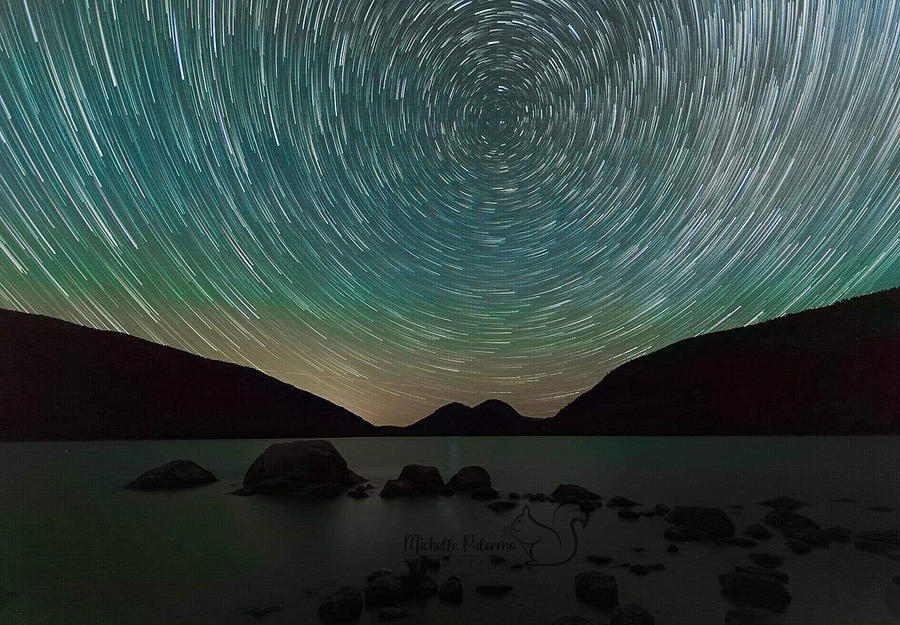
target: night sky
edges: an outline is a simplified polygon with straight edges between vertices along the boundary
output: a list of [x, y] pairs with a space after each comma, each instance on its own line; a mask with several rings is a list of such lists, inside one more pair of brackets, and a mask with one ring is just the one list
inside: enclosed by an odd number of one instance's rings
[[622, 362], [690, 335], [737, 326], [900, 283], [900, 3], [893, 0], [374, 0], [3, 0], [0, 5], [0, 307], [47, 314], [99, 328], [119, 330], [208, 356], [248, 364], [344, 406], [376, 423], [407, 423], [452, 400], [472, 403], [498, 396], [530, 416], [550, 415]]

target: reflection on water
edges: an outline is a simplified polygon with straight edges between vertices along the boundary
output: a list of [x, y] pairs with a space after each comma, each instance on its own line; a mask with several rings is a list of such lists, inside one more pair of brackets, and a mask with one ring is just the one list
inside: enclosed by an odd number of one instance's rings
[[[411, 555], [403, 551], [411, 535], [464, 540], [467, 535], [489, 542], [510, 540], [510, 526], [523, 507], [499, 514], [466, 497], [413, 500], [352, 499], [306, 502], [230, 496], [251, 462], [271, 440], [0, 444], [0, 598], [0, 622], [29, 624], [290, 623], [313, 622], [320, 598], [342, 584], [363, 585], [366, 574]], [[550, 492], [560, 483], [578, 483], [604, 496], [624, 495], [651, 507], [656, 503], [713, 505], [725, 509], [740, 529], [765, 515], [757, 501], [784, 493], [813, 503], [803, 512], [823, 524], [859, 529], [900, 528], [899, 513], [867, 510], [870, 505], [900, 506], [900, 447], [894, 438], [495, 438], [350, 439], [333, 441], [354, 469], [379, 487], [408, 463], [435, 464], [446, 479], [463, 464], [486, 466], [500, 492]], [[663, 563], [666, 569], [638, 577], [621, 568], [609, 568], [618, 580], [620, 601], [640, 603], [667, 624], [722, 623], [730, 604], [720, 595], [717, 576], [749, 561], [741, 548], [702, 544], [683, 545], [678, 555], [667, 554], [661, 518], [620, 521], [613, 509], [602, 508], [577, 527], [577, 552], [565, 565], [509, 568], [528, 557], [523, 545], [492, 563], [493, 550], [456, 550], [436, 574], [439, 582], [451, 574], [460, 575], [467, 590], [462, 605], [446, 605], [433, 598], [407, 607], [416, 614], [407, 623], [548, 623], [565, 613], [605, 618], [604, 613], [575, 600], [573, 578], [581, 570], [607, 570], [586, 562], [587, 555], [607, 555], [616, 562]], [[791, 554], [777, 538], [764, 547], [784, 555], [793, 601], [782, 621], [786, 624], [896, 623], [898, 592], [891, 579], [900, 573], [900, 563], [840, 544], [802, 556]], [[219, 483], [183, 492], [134, 492], [120, 487], [145, 470], [176, 458], [189, 458], [216, 473]], [[500, 600], [471, 592], [480, 583], [510, 583], [514, 591]], [[554, 503], [529, 503], [533, 520], [553, 527]], [[258, 621], [245, 610], [268, 605], [285, 607]], [[361, 622], [377, 622], [376, 612], [366, 612]], [[860, 503], [837, 502], [848, 497]]]

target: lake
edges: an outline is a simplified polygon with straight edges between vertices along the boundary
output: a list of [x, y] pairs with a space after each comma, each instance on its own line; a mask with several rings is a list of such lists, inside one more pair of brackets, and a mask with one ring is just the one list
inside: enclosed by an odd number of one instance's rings
[[[900, 622], [900, 587], [890, 581], [900, 573], [900, 562], [857, 550], [847, 542], [801, 556], [790, 553], [779, 536], [754, 549], [703, 543], [681, 543], [678, 555], [666, 553], [665, 521], [655, 517], [623, 522], [612, 508], [597, 509], [578, 530], [576, 555], [564, 565], [509, 569], [526, 555], [521, 546], [503, 553], [504, 563], [491, 562], [510, 541], [509, 525], [520, 511], [496, 513], [466, 496], [409, 500], [349, 499], [306, 501], [231, 496], [254, 458], [274, 440], [187, 441], [0, 443], [0, 593], [16, 592], [16, 597], [0, 601], [0, 622], [29, 625], [314, 623], [321, 598], [342, 585], [365, 586], [365, 574], [412, 556], [410, 536], [455, 546], [435, 576], [439, 583], [453, 573], [462, 578], [466, 596], [461, 605], [447, 605], [434, 598], [405, 606], [415, 614], [403, 623], [549, 623], [563, 615], [582, 615], [608, 621], [608, 613], [576, 600], [573, 577], [583, 570], [599, 570], [616, 575], [621, 603], [636, 602], [654, 614], [657, 625], [720, 624], [731, 605], [719, 592], [718, 575], [748, 564], [747, 551], [774, 551], [784, 556], [793, 602], [781, 619], [785, 625], [887, 624]], [[408, 463], [437, 465], [446, 481], [461, 465], [484, 465], [500, 492], [551, 492], [559, 483], [577, 483], [607, 498], [622, 494], [650, 508], [655, 504], [716, 506], [726, 511], [740, 531], [768, 511], [754, 502], [786, 494], [813, 504], [800, 511], [825, 526], [840, 525], [855, 530], [900, 528], [900, 513], [869, 510], [870, 506], [900, 507], [900, 437], [631, 438], [541, 437], [337, 439], [333, 441], [353, 469], [379, 489]], [[121, 487], [146, 470], [177, 458], [192, 459], [218, 476], [218, 484], [173, 492], [136, 492]], [[585, 561], [588, 554], [607, 555], [617, 562], [664, 563], [665, 569], [640, 577], [623, 568], [599, 567]], [[473, 591], [476, 584], [509, 583], [514, 589], [504, 598], [481, 597]], [[555, 503], [527, 503], [535, 519], [552, 525]], [[245, 611], [269, 604], [285, 608], [258, 620]], [[362, 623], [378, 623], [377, 610], [363, 612]]]

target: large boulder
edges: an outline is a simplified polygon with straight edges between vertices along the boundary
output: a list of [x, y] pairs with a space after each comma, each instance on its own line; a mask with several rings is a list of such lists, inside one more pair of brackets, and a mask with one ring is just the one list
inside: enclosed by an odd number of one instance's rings
[[640, 606], [636, 604], [626, 604], [616, 608], [611, 615], [610, 625], [655, 625], [654, 619], [650, 613]]
[[610, 608], [615, 607], [618, 603], [617, 583], [613, 576], [594, 571], [577, 573], [575, 580], [575, 592], [578, 599], [601, 607]]
[[694, 506], [676, 506], [666, 517], [666, 521], [680, 528], [682, 532], [690, 537], [702, 536], [708, 538], [718, 539], [733, 536], [735, 532], [735, 526], [728, 516], [721, 510], [714, 508]]
[[362, 483], [366, 480], [350, 470], [345, 460], [330, 441], [324, 440], [300, 440], [292, 442], [272, 444], [256, 459], [247, 471], [244, 478], [244, 487], [238, 494], [252, 494], [289, 495], [301, 497], [335, 497], [349, 487]]
[[387, 482], [379, 495], [385, 498], [393, 498], [410, 496], [438, 494], [444, 488], [444, 482], [437, 467], [413, 464], [404, 466], [398, 478]]
[[144, 473], [125, 486], [125, 488], [141, 490], [174, 489], [185, 488], [205, 485], [216, 482], [217, 478], [210, 472], [190, 460], [176, 460]]
[[781, 612], [787, 608], [791, 600], [791, 596], [781, 583], [768, 577], [740, 572], [735, 572], [718, 576], [722, 592], [732, 603], [739, 607], [749, 607]]
[[487, 487], [491, 487], [491, 478], [487, 471], [481, 466], [465, 466], [460, 469], [451, 478], [447, 483], [447, 486], [456, 492], [473, 490], [477, 488]]
[[572, 484], [560, 484], [550, 496], [560, 502], [585, 501], [593, 501], [600, 500], [601, 496], [586, 489], [578, 485]]
[[318, 610], [318, 615], [322, 621], [332, 623], [352, 622], [358, 620], [362, 612], [363, 606], [363, 595], [359, 590], [348, 586], [342, 588], [325, 598]]

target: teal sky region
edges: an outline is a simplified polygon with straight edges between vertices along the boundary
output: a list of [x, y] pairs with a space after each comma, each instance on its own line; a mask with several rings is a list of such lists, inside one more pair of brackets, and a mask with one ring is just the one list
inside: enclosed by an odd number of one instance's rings
[[549, 415], [627, 360], [688, 336], [742, 325], [900, 283], [900, 2], [888, 0], [5, 0], [0, 3], [0, 307], [56, 316], [90, 326], [125, 332], [220, 359], [247, 364], [336, 402], [377, 423], [408, 423], [450, 400], [472, 403], [497, 396], [531, 417]]

